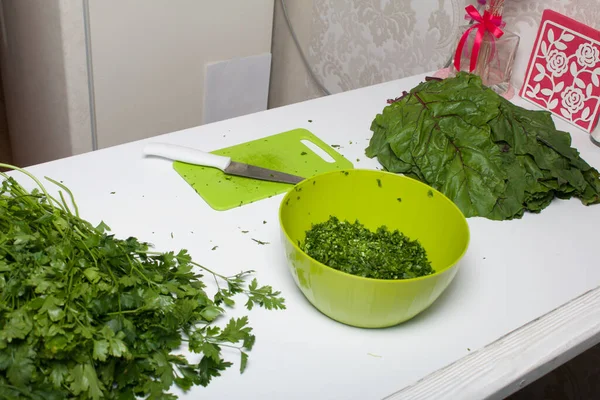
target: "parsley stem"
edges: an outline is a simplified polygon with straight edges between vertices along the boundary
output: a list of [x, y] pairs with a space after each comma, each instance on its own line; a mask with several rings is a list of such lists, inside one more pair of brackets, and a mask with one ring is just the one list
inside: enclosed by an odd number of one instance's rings
[[[214, 276], [218, 277], [228, 282], [231, 278], [225, 276], [217, 273], [206, 267], [193, 261], [189, 261], [189, 263], [202, 269], [210, 273]], [[148, 251], [143, 253], [150, 255], [160, 255], [162, 254], [158, 252], [154, 252]]]
[[[78, 207], [73, 195], [72, 191], [63, 184], [51, 178], [47, 177], [44, 178], [63, 189], [69, 195], [70, 199], [75, 211], [75, 215], [79, 218], [79, 212]], [[62, 192], [61, 194], [61, 199], [62, 197]]]
[[72, 215], [72, 213], [67, 204], [63, 194], [62, 191], [59, 191], [59, 195], [62, 203], [65, 208], [66, 212], [71, 215]]
[[[59, 207], [65, 211], [61, 203], [57, 201], [54, 197], [50, 196], [43, 184], [32, 174], [24, 169], [8, 164], [0, 163], [0, 167], [11, 169], [18, 171], [24, 174], [33, 180], [38, 186], [41, 189], [50, 204], [50, 200], [54, 201]], [[4, 177], [7, 179], [10, 177], [5, 173], [0, 173]]]
[[143, 311], [147, 309], [147, 307], [141, 307], [131, 310], [124, 310], [113, 312], [106, 313], [106, 315], [115, 315], [132, 314], [140, 312], [138, 311]]
[[146, 275], [145, 275], [136, 267], [127, 253], [127, 252], [124, 251], [124, 253], [126, 257], [131, 268], [141, 276], [148, 284], [156, 286], [158, 285], [154, 282], [148, 279]]
[[219, 274], [204, 266], [193, 261], [190, 262], [190, 263], [210, 273], [215, 276], [220, 278], [226, 281], [228, 281], [231, 279], [223, 275]]
[[209, 343], [214, 344], [225, 347], [236, 349], [240, 351], [244, 350], [242, 346], [238, 346], [230, 345], [217, 341], [211, 341], [213, 340], [204, 339]]
[[[0, 384], [1, 389], [2, 388], [7, 388], [16, 391], [25, 396], [26, 396], [31, 399], [30, 393], [19, 388], [18, 387], [7, 384]], [[1, 164], [0, 164], [1, 167], [3, 165]]]

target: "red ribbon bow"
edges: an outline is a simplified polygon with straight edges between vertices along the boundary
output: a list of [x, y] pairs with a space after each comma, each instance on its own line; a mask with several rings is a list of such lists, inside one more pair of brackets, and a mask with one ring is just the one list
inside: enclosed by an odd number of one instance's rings
[[500, 27], [502, 24], [502, 16], [493, 16], [490, 12], [485, 11], [483, 17], [473, 5], [468, 5], [466, 10], [473, 20], [478, 21], [462, 35], [457, 48], [454, 61], [454, 65], [457, 71], [460, 71], [461, 56], [462, 52], [470, 33], [474, 30], [477, 29], [476, 35], [471, 54], [470, 65], [470, 72], [474, 71], [476, 67], [479, 54], [484, 35], [486, 31], [490, 32], [494, 37], [498, 39], [502, 37], [504, 33]]

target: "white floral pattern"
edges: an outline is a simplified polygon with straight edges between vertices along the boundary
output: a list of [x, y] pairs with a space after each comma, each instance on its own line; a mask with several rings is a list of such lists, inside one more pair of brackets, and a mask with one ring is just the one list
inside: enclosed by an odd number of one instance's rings
[[568, 87], [565, 91], [561, 93], [563, 107], [572, 115], [580, 111], [584, 108], [586, 97], [582, 90], [578, 88], [574, 87]]
[[[394, 79], [428, 70], [434, 70], [444, 63], [455, 41], [458, 25], [464, 23], [459, 15], [452, 15], [452, 9], [460, 10], [459, 0], [437, 0], [437, 7], [419, 5], [413, 0], [316, 0], [314, 4], [312, 35], [308, 51], [309, 60], [326, 86], [333, 92], [345, 91]], [[431, 12], [424, 13], [424, 8]]]
[[547, 57], [548, 61], [547, 62], [547, 67], [548, 71], [552, 73], [553, 76], [557, 77], [561, 77], [568, 69], [568, 59], [564, 52], [555, 49], [550, 51]]
[[[576, 26], [570, 28], [564, 27], [560, 16], [550, 17], [542, 26], [542, 30], [534, 48], [531, 70], [527, 72], [525, 84], [521, 94], [527, 100], [551, 111], [574, 125], [591, 132], [595, 126], [600, 104], [600, 43], [579, 32]], [[566, 20], [564, 24], [571, 24]]]
[[[331, 91], [338, 92], [374, 84], [441, 68], [448, 59], [456, 43], [459, 26], [464, 24], [464, 7], [468, 4], [476, 4], [475, 0], [288, 0], [288, 3], [301, 2], [308, 5], [303, 12], [312, 14], [312, 23], [303, 27], [296, 24], [295, 29], [305, 31], [303, 46], [317, 75]], [[513, 83], [518, 89], [522, 84], [543, 9], [552, 9], [593, 27], [600, 28], [600, 7], [597, 0], [506, 0], [504, 14], [507, 29], [519, 35], [521, 39], [513, 73]], [[271, 90], [274, 106], [321, 96], [305, 71], [294, 64], [297, 60], [295, 52], [290, 50], [282, 51], [283, 57], [273, 54], [273, 71], [277, 78]], [[280, 32], [274, 35], [274, 46], [294, 47], [286, 27], [282, 24]]]
[[582, 43], [576, 51], [576, 55], [578, 62], [580, 66], [590, 68], [595, 66], [600, 60], [600, 52], [597, 47], [595, 47], [588, 43]]

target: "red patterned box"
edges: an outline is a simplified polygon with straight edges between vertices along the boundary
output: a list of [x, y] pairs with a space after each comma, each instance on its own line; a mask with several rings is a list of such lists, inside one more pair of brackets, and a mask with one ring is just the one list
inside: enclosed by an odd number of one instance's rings
[[600, 32], [572, 19], [551, 10], [545, 10], [533, 49], [520, 95], [525, 99], [550, 111], [554, 114], [570, 123], [583, 129], [588, 132], [592, 132], [598, 121], [600, 114]]

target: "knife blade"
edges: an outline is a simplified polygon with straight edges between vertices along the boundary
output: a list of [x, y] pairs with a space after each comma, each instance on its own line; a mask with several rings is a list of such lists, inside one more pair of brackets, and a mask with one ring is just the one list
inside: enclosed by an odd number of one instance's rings
[[143, 153], [147, 156], [154, 156], [201, 166], [218, 168], [226, 174], [261, 180], [292, 184], [297, 184], [306, 178], [278, 171], [234, 161], [229, 157], [217, 155], [199, 150], [194, 148], [164, 143], [148, 143], [144, 148]]

